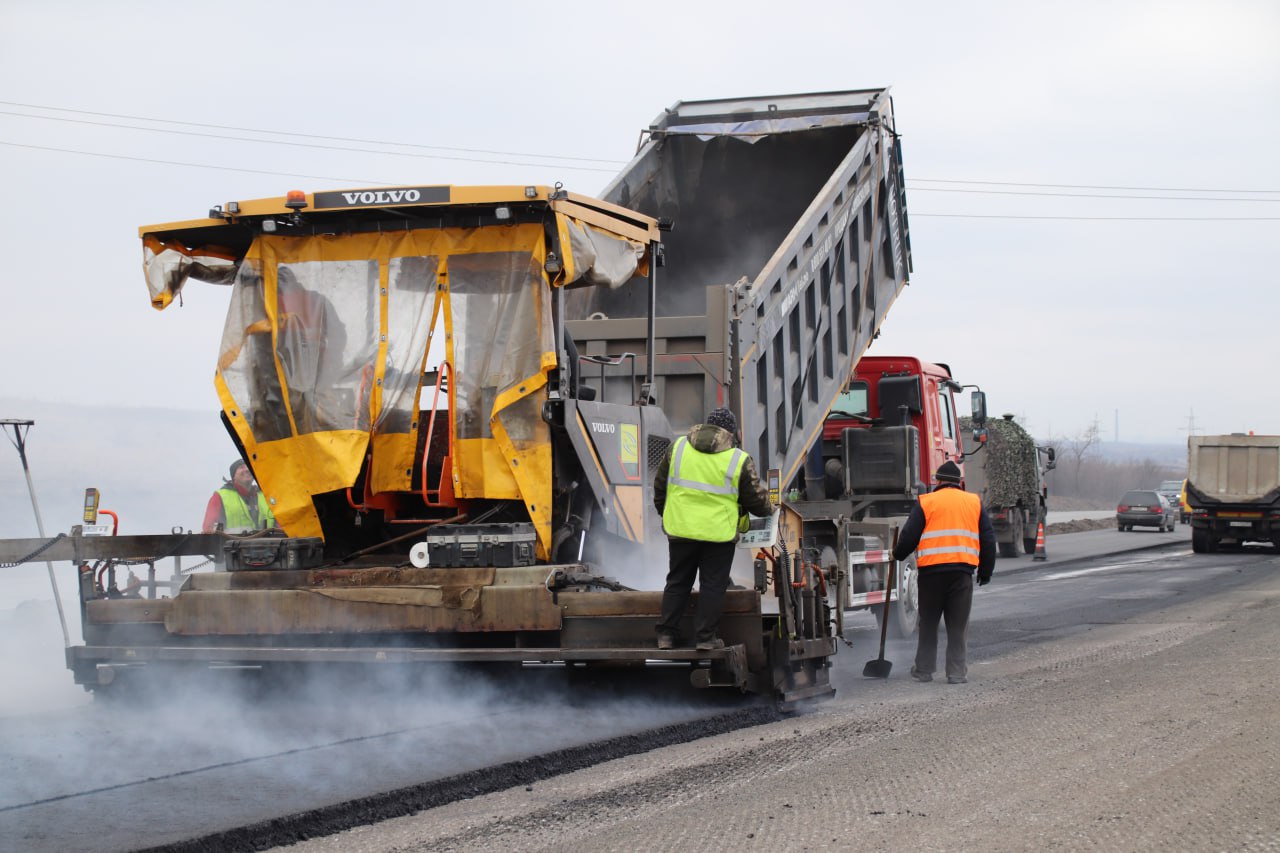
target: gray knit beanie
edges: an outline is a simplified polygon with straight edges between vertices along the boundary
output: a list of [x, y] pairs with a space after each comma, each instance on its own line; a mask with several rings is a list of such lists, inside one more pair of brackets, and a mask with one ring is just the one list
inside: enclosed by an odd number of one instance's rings
[[737, 423], [735, 415], [729, 409], [721, 407], [715, 409], [707, 416], [706, 423], [726, 430], [732, 433], [736, 433], [737, 429]]

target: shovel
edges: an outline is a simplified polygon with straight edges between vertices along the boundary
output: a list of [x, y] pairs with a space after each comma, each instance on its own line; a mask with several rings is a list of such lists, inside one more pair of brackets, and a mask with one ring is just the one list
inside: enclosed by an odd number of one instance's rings
[[862, 673], [864, 677], [888, 679], [892, 668], [892, 662], [885, 659], [885, 649], [890, 610], [890, 593], [893, 588], [894, 576], [893, 571], [895, 563], [891, 561], [885, 589], [884, 609], [881, 621], [879, 652], [878, 658], [867, 662]]

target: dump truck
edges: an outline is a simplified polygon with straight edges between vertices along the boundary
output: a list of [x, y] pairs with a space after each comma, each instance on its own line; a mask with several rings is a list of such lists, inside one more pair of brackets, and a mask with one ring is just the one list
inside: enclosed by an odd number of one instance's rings
[[1188, 440], [1188, 475], [1185, 487], [1186, 502], [1189, 508], [1193, 550], [1197, 553], [1210, 553], [1226, 547], [1240, 547], [1247, 541], [1268, 542], [1280, 550], [1280, 436], [1237, 433], [1228, 435], [1190, 436]]
[[1006, 413], [999, 419], [992, 419], [984, 425], [975, 424], [970, 417], [960, 420], [965, 447], [965, 488], [980, 496], [995, 531], [999, 555], [1007, 559], [1035, 552], [1038, 527], [1047, 521], [1047, 473], [1056, 466], [1056, 452], [1053, 447], [1037, 444], [1032, 436], [1015, 421], [1013, 414]]
[[[805, 530], [832, 575], [842, 580], [838, 593], [840, 615], [870, 608], [879, 620], [887, 614], [891, 626], [901, 638], [914, 636], [918, 622], [917, 572], [914, 554], [902, 561], [893, 561], [892, 550], [918, 496], [931, 490], [938, 466], [950, 460], [962, 465], [964, 458], [955, 396], [963, 389], [946, 364], [927, 362], [913, 356], [876, 356], [863, 356], [824, 423], [821, 442], [811, 449], [802, 478], [793, 485], [793, 505], [806, 516]], [[978, 389], [970, 397], [972, 416], [980, 423], [985, 422], [985, 395]]]
[[[908, 279], [911, 264], [900, 150], [887, 89], [830, 93], [676, 103], [646, 128], [635, 158], [597, 199], [542, 185], [490, 187], [421, 185], [307, 192], [217, 204], [202, 218], [141, 227], [145, 275], [153, 308], [167, 308], [192, 280], [230, 285], [229, 307], [214, 376], [224, 423], [267, 497], [284, 537], [206, 534], [122, 537], [80, 536], [3, 542], [0, 559], [72, 560], [79, 568], [84, 641], [66, 652], [75, 680], [90, 690], [109, 690], [121, 675], [137, 668], [556, 661], [569, 667], [661, 661], [686, 663], [693, 683], [772, 695], [783, 706], [832, 695], [827, 669], [836, 650], [839, 568], [816, 558], [810, 527], [830, 528], [831, 520], [784, 502], [774, 518], [756, 520], [739, 545], [752, 582], [726, 593], [720, 651], [654, 648], [667, 550], [652, 500], [653, 472], [675, 436], [720, 405], [737, 413], [743, 443], [776, 491], [797, 477], [832, 405]], [[156, 560], [213, 554], [221, 570], [183, 575], [168, 592], [156, 575]], [[146, 564], [146, 582], [122, 585], [116, 570]]]

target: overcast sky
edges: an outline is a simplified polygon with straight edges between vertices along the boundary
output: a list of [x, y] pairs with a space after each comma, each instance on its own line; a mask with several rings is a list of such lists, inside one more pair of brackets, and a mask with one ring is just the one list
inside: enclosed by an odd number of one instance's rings
[[5, 199], [0, 216], [5, 262], [0, 397], [218, 410], [211, 379], [229, 290], [192, 282], [183, 307], [153, 312], [141, 274], [140, 225], [202, 217], [213, 204], [316, 190], [387, 184], [563, 184], [582, 193], [597, 194], [633, 152], [640, 131], [666, 106], [684, 100], [890, 86], [902, 137], [915, 268], [911, 284], [890, 312], [873, 352], [914, 354], [950, 364], [959, 380], [984, 386], [994, 412], [1015, 412], [1040, 437], [1078, 435], [1096, 420], [1103, 438], [1130, 441], [1184, 442], [1193, 413], [1195, 432], [1280, 432], [1280, 397], [1265, 380], [1276, 361], [1280, 238], [1280, 2], [873, 3], [439, 3], [75, 2], [0, 0], [0, 159]]

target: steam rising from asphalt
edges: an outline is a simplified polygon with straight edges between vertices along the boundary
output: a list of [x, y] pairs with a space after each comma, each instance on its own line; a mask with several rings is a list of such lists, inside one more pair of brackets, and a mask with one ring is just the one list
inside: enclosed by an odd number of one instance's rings
[[[90, 698], [73, 682], [65, 664], [62, 635], [53, 598], [48, 592], [46, 579], [46, 597], [28, 599], [9, 609], [0, 608], [0, 721], [15, 716], [48, 712], [88, 704]], [[78, 602], [63, 595], [63, 607], [68, 619], [68, 628], [73, 638], [80, 636]]]
[[[686, 673], [679, 676], [683, 690], [666, 694], [619, 688], [607, 672], [571, 681], [562, 668], [375, 667], [269, 672], [226, 670], [191, 675], [151, 672], [119, 700], [92, 698], [75, 685], [63, 658], [61, 633], [51, 598], [0, 611], [0, 766], [0, 823], [9, 828], [9, 841], [43, 839], [59, 850], [134, 849], [142, 827], [197, 834], [253, 823], [356, 797], [367, 796], [584, 743], [697, 718], [709, 712], [705, 694], [690, 695]], [[81, 643], [77, 603], [66, 603], [74, 643]], [[92, 827], [75, 817], [93, 813]], [[129, 671], [117, 683], [130, 687]]]
[[[583, 555], [596, 569], [599, 574], [611, 578], [632, 589], [654, 591], [663, 590], [669, 563], [668, 539], [659, 531], [656, 536], [651, 533], [644, 544], [623, 543], [613, 540], [608, 546], [594, 547], [590, 538]], [[752, 549], [738, 548], [731, 573], [731, 584], [750, 589], [755, 584]], [[776, 603], [770, 594], [766, 594], [761, 604], [765, 612], [776, 612]]]

